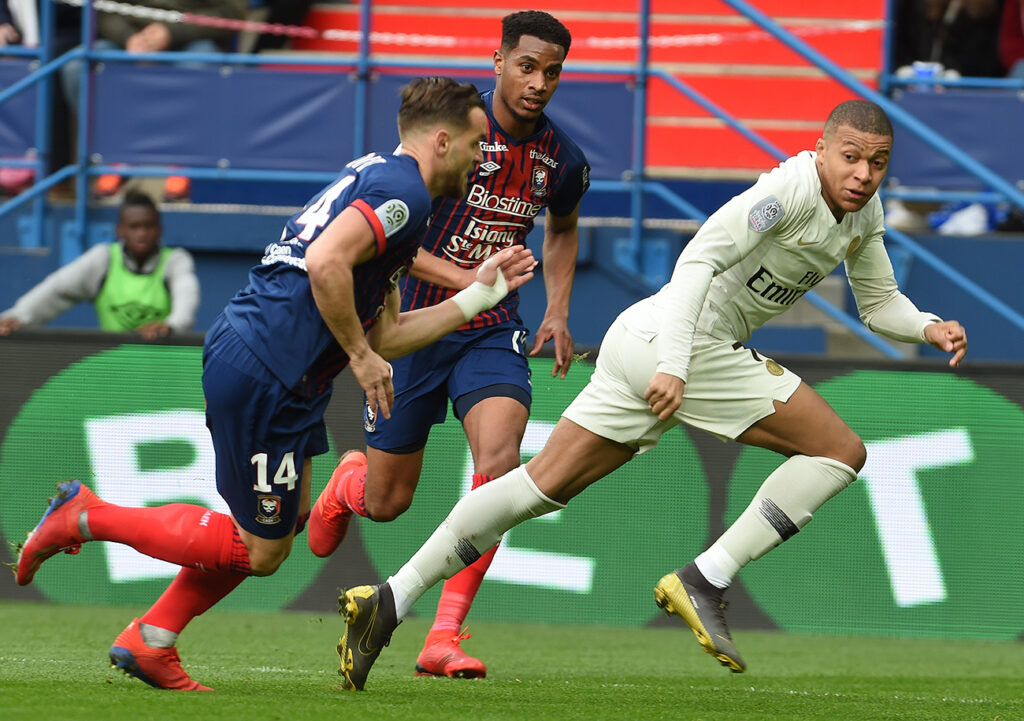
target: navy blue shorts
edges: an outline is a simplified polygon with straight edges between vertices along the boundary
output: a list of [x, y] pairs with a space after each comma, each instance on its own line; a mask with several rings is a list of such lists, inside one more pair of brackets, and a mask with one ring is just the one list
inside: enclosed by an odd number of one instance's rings
[[206, 423], [211, 432], [214, 450], [217, 488], [241, 527], [258, 537], [270, 539], [282, 538], [291, 533], [295, 525], [300, 501], [303, 465], [306, 459], [327, 452], [329, 448], [323, 414], [330, 398], [331, 392], [312, 398], [300, 397], [284, 387], [251, 352], [236, 331], [220, 316], [209, 330], [203, 354], [203, 386], [206, 402]]
[[456, 418], [461, 420], [473, 405], [487, 397], [510, 397], [520, 401], [529, 411], [532, 396], [531, 373], [525, 354], [525, 342], [528, 332], [522, 325], [510, 325], [455, 332], [435, 343], [392, 362], [396, 394], [390, 420], [374, 416], [364, 403], [364, 429], [367, 446], [394, 453], [410, 453], [421, 449], [426, 445], [431, 426], [445, 422], [449, 399]]

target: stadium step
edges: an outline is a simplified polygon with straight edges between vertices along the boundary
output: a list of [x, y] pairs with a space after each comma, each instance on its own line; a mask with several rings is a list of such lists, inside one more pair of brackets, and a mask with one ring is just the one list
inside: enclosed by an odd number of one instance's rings
[[[854, 95], [720, 0], [651, 0], [651, 65], [669, 72], [734, 117], [753, 128], [787, 155], [813, 146], [825, 116], [834, 105]], [[663, 80], [654, 77], [649, 86], [646, 166], [658, 177], [753, 177], [776, 160]], [[489, 57], [500, 34], [500, 18], [509, 11], [507, 4], [484, 0], [403, 0], [373, 5], [371, 53], [384, 59], [480, 61]], [[872, 86], [881, 67], [885, 1], [873, 0], [856, 6], [800, 0], [759, 0], [757, 7], [805, 40], [809, 45]], [[637, 8], [620, 0], [551, 0], [544, 8], [564, 20], [574, 32], [569, 71], [573, 64], [633, 65], [637, 57]], [[358, 52], [360, 7], [353, 5], [314, 5], [304, 22], [322, 32], [320, 39], [295, 39], [294, 50], [351, 54]]]

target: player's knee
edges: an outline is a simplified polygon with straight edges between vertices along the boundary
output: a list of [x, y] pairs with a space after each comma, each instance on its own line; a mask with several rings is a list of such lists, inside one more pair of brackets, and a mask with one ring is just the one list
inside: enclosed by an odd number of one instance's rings
[[851, 431], [844, 440], [843, 444], [840, 451], [835, 458], [849, 466], [855, 471], [859, 473], [865, 464], [867, 458], [865, 445], [858, 435]]
[[249, 549], [249, 563], [252, 576], [268, 576], [274, 574], [291, 552], [291, 543], [282, 543], [268, 546], [264, 545], [253, 549]]
[[403, 494], [392, 494], [387, 497], [374, 499], [367, 497], [364, 502], [368, 516], [375, 522], [388, 522], [394, 520], [404, 513], [411, 506], [412, 496]]

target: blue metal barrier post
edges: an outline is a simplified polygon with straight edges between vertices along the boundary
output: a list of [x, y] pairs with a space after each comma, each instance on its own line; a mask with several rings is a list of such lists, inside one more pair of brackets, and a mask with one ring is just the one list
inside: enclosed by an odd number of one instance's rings
[[[51, 125], [52, 109], [51, 91], [53, 84], [51, 75], [45, 75], [40, 81], [36, 90], [35, 142], [36, 146], [36, 182], [47, 174], [52, 155], [51, 144], [52, 129]], [[52, 58], [53, 29], [55, 13], [51, 2], [43, 1], [40, 5], [39, 27], [40, 33], [40, 40], [38, 60], [40, 67], [46, 65]], [[32, 230], [28, 235], [28, 247], [40, 247], [42, 243], [46, 206], [45, 196], [41, 194], [33, 200], [32, 221]]]
[[95, 19], [95, 10], [92, 0], [86, 0], [82, 6], [81, 23], [81, 44], [85, 52], [81, 59], [78, 115], [77, 120], [77, 147], [76, 154], [78, 170], [75, 179], [76, 194], [74, 220], [74, 235], [66, 243], [62, 242], [61, 252], [62, 262], [66, 263], [81, 254], [86, 248], [89, 183], [90, 145], [89, 120], [91, 116], [91, 56]]
[[372, 15], [371, 10], [372, 0], [362, 0], [360, 11], [360, 35], [356, 76], [357, 84], [355, 90], [354, 109], [354, 141], [353, 145], [355, 157], [361, 157], [365, 152], [365, 126], [367, 118], [366, 109], [368, 104], [369, 68], [369, 57], [370, 49], [369, 40], [371, 29]]
[[649, 0], [640, 0], [638, 30], [639, 43], [638, 48], [638, 64], [635, 78], [636, 88], [634, 97], [633, 152], [631, 187], [631, 239], [632, 249], [635, 255], [635, 268], [640, 269], [642, 265], [643, 224], [644, 212], [644, 189], [646, 142], [646, 114], [649, 52], [649, 17], [650, 11]]

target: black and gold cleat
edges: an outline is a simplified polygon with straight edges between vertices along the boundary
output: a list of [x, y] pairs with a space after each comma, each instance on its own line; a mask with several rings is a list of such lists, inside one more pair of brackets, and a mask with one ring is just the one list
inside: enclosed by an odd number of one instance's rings
[[685, 567], [663, 577], [654, 588], [654, 595], [657, 605], [668, 613], [679, 616], [688, 625], [705, 651], [714, 657], [724, 666], [736, 673], [745, 671], [746, 664], [736, 649], [724, 617], [724, 610], [727, 604], [722, 600], [724, 589], [719, 589], [706, 580], [694, 564], [690, 563]]
[[374, 586], [359, 586], [343, 592], [339, 599], [339, 613], [345, 618], [346, 632], [340, 640], [337, 649], [340, 658], [339, 675], [343, 677], [342, 686], [348, 690], [363, 690], [369, 671], [383, 648], [389, 644], [393, 631], [398, 625], [393, 592], [388, 583]]

